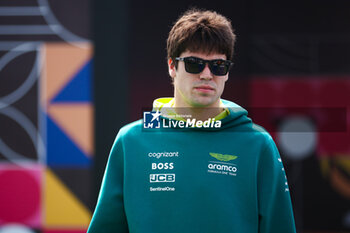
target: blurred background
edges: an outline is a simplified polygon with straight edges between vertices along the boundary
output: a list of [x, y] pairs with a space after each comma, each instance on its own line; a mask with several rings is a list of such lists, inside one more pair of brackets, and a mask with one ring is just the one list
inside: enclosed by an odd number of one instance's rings
[[214, 1], [152, 1], [130, 0], [109, 1], [77, 0], [0, 0], [0, 233], [80, 233], [86, 231], [95, 205], [109, 150], [120, 127], [142, 117], [142, 108], [151, 107], [154, 98], [172, 96], [173, 92], [166, 64], [166, 39], [173, 22], [191, 6], [215, 10], [231, 19], [237, 38], [232, 68], [223, 98], [231, 100], [250, 110], [250, 116], [272, 134], [278, 146], [286, 168], [295, 215], [298, 233], [323, 233], [350, 232], [350, 113], [350, 1], [344, 0], [326, 1], [321, 0], [272, 2], [254, 0]]

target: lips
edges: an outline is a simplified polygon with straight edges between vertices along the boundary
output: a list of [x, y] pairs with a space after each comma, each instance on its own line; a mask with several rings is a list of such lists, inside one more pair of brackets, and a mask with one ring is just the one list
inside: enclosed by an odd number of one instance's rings
[[203, 92], [210, 92], [215, 90], [214, 88], [209, 85], [201, 85], [194, 88], [197, 90]]

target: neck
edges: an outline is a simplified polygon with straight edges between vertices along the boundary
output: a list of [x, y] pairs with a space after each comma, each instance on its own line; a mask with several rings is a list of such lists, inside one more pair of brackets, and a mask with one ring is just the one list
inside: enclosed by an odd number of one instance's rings
[[177, 114], [190, 116], [189, 118], [203, 121], [213, 118], [222, 112], [224, 109], [220, 104], [220, 100], [217, 101], [217, 103], [210, 106], [201, 106], [199, 107], [191, 106], [187, 104], [181, 104], [175, 100], [174, 103], [175, 110]]

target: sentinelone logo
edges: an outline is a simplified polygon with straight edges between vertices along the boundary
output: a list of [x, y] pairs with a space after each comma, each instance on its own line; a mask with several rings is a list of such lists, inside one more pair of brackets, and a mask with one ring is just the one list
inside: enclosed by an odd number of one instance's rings
[[213, 118], [208, 118], [208, 120], [202, 121], [203, 120], [198, 120], [194, 118], [188, 118], [184, 120], [177, 120], [169, 118], [167, 119], [163, 118], [159, 118], [162, 114], [157, 110], [158, 111], [144, 112], [143, 119], [144, 122], [143, 127], [146, 129], [168, 128], [220, 128], [221, 126], [221, 121], [216, 120]]

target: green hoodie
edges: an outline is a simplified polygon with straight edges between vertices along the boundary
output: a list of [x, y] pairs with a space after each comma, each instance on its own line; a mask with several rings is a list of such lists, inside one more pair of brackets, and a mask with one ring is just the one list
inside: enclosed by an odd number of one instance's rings
[[[185, 233], [189, 232], [216, 233], [295, 233], [293, 214], [288, 186], [282, 163], [277, 149], [270, 135], [260, 127], [252, 123], [251, 119], [247, 117], [247, 111], [232, 102], [222, 100], [227, 112], [226, 117], [221, 120], [221, 128], [166, 128], [147, 130], [143, 128], [143, 121], [139, 120], [123, 127], [118, 134], [111, 151], [95, 211], [87, 233]], [[170, 99], [160, 99], [154, 104], [157, 109], [162, 108]], [[166, 122], [175, 120], [161, 117]]]

